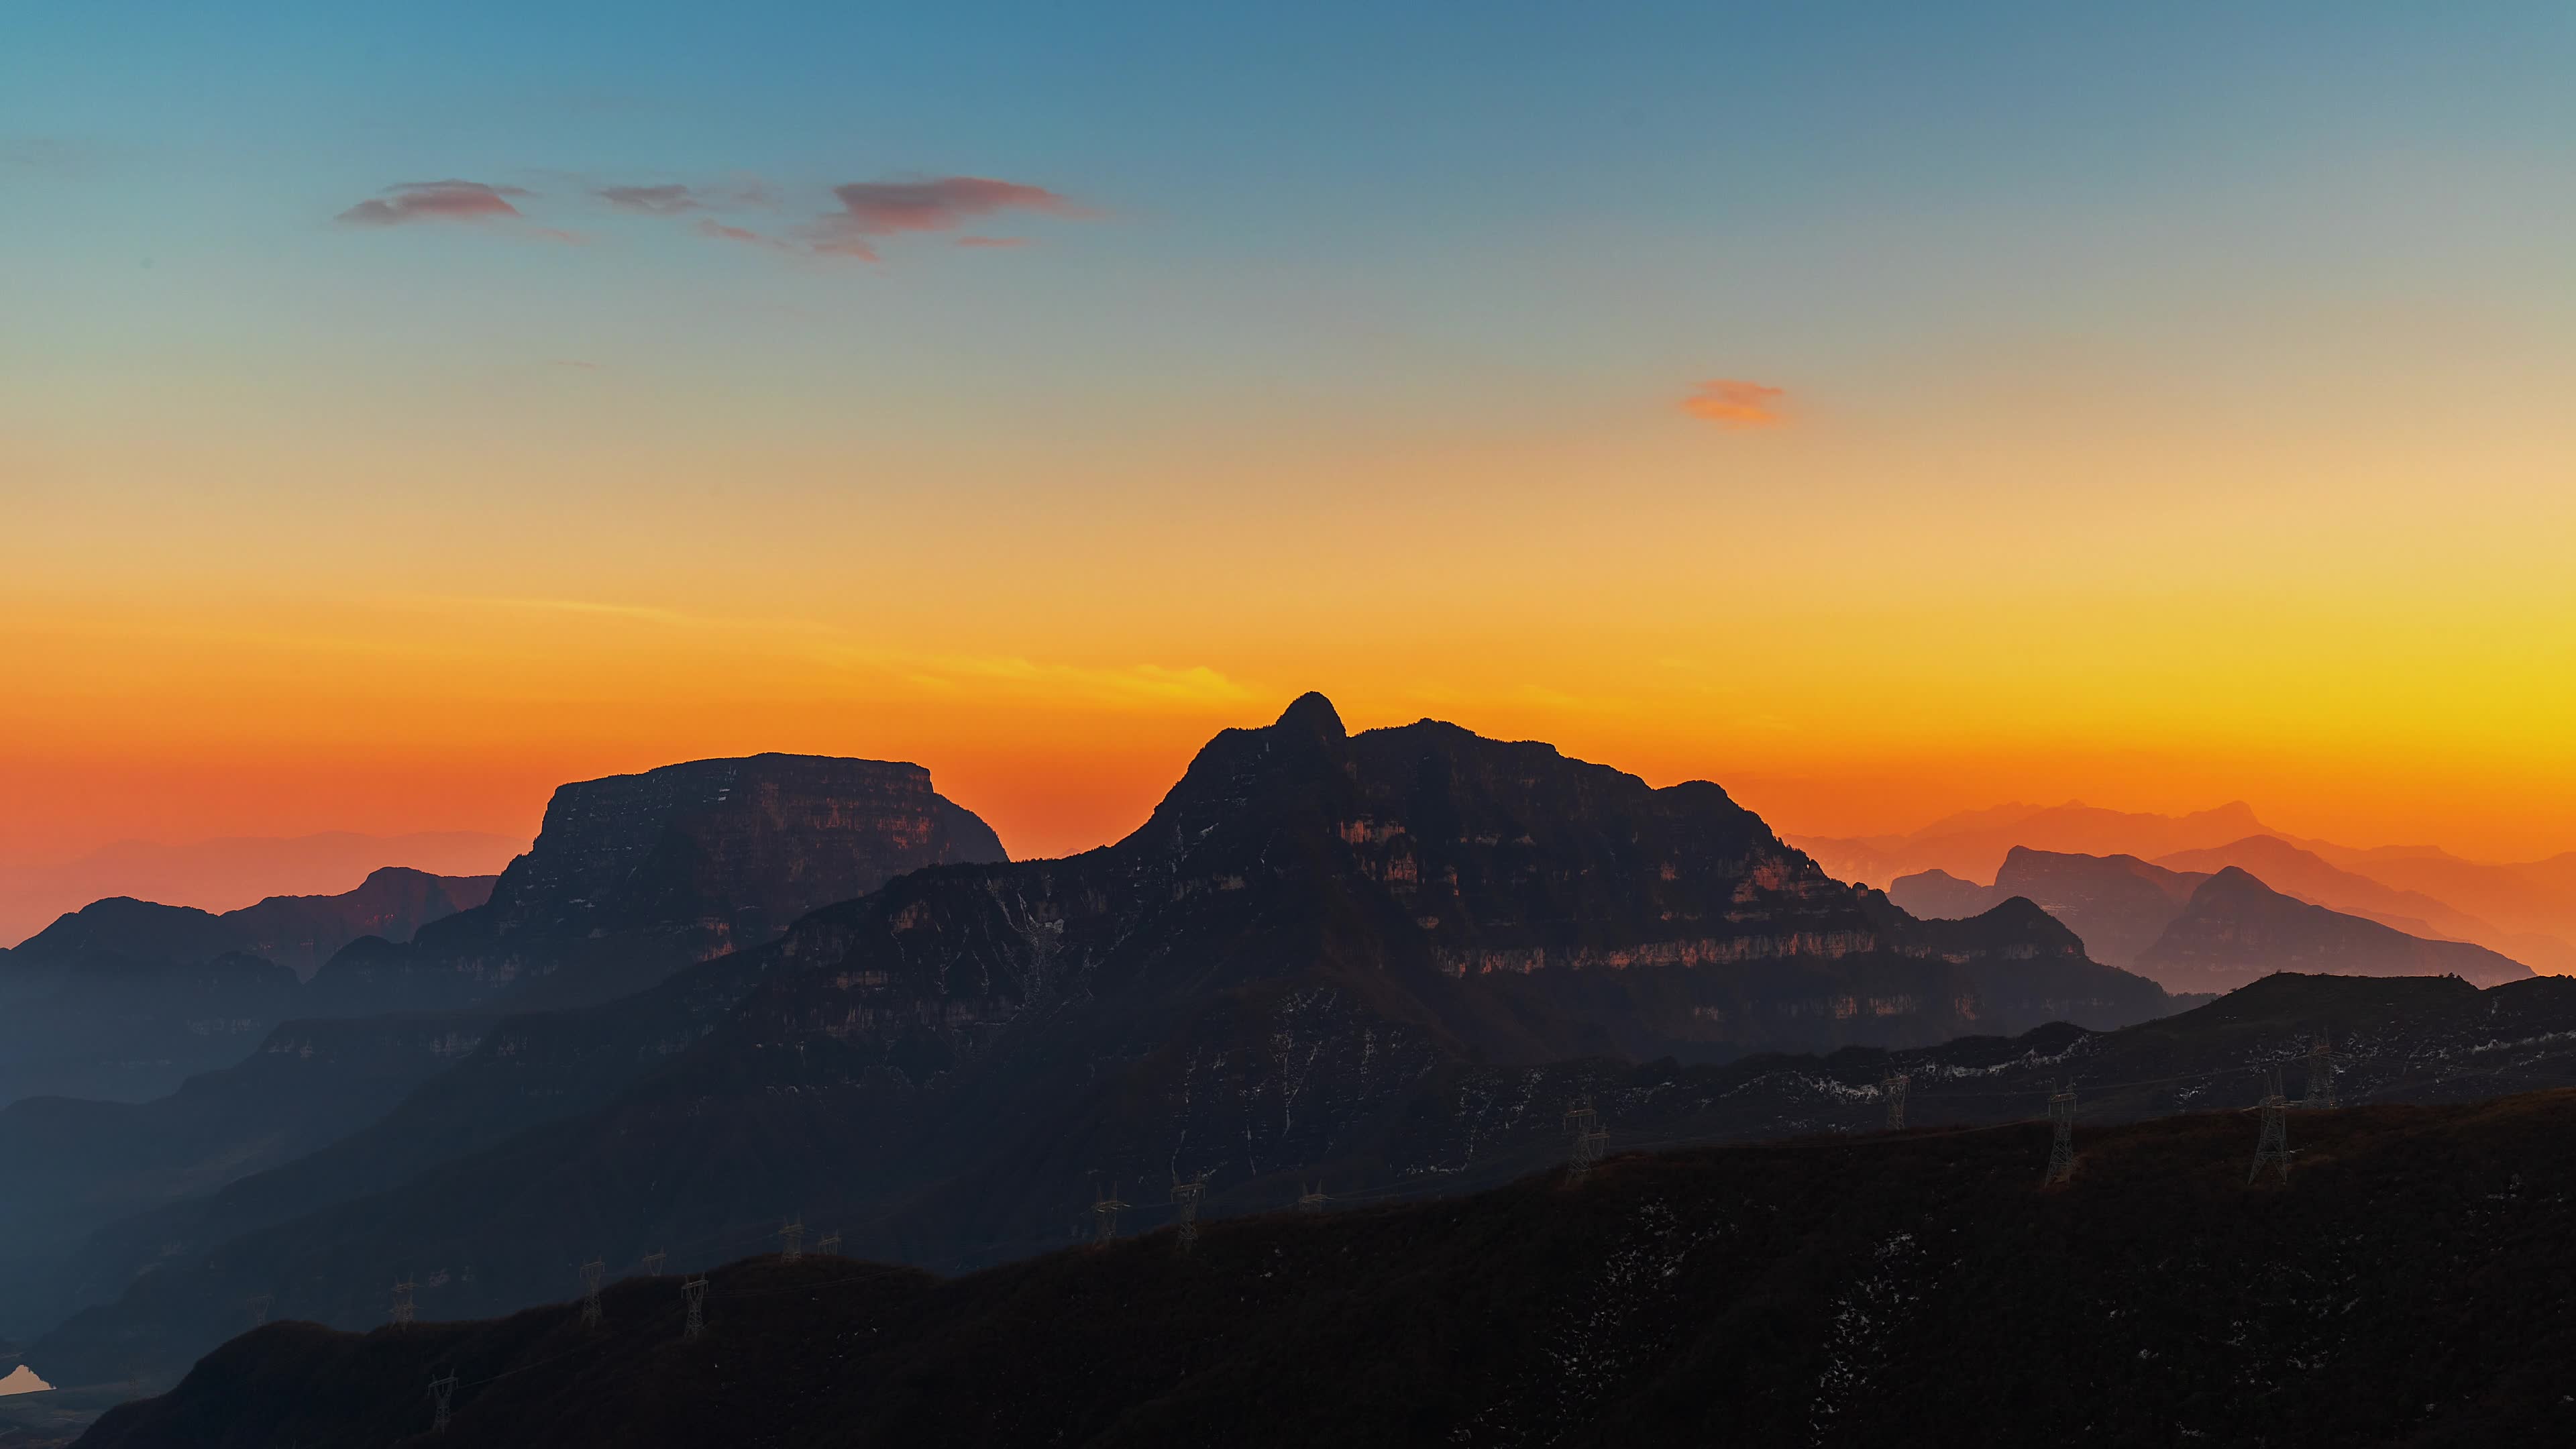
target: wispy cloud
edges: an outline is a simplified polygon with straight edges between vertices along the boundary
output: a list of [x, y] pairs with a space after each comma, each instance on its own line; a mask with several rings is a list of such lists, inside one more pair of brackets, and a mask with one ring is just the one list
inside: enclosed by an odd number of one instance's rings
[[785, 241], [749, 229], [720, 222], [712, 218], [701, 218], [695, 228], [699, 234], [712, 238], [785, 251], [796, 249]]
[[336, 220], [352, 225], [385, 226], [425, 220], [487, 220], [522, 216], [509, 198], [529, 196], [526, 189], [455, 179], [430, 182], [404, 183], [388, 188], [385, 197], [365, 200], [341, 213]]
[[1680, 405], [1685, 414], [1731, 429], [1751, 429], [1778, 426], [1786, 421], [1784, 406], [1786, 389], [1742, 380], [1715, 379], [1702, 382]]
[[708, 203], [684, 184], [663, 184], [648, 186], [612, 186], [599, 188], [596, 194], [618, 209], [658, 215], [675, 215], [705, 209]]
[[[1043, 187], [988, 178], [953, 176], [933, 179], [849, 183], [833, 189], [842, 211], [825, 216], [815, 225], [813, 247], [817, 252], [874, 261], [879, 258], [874, 239], [903, 234], [953, 232], [975, 218], [1011, 211], [1031, 212], [1071, 219], [1090, 219], [1099, 213]], [[1012, 245], [1017, 239], [978, 238], [967, 245]]]
[[971, 248], [1015, 248], [1029, 245], [1029, 239], [1017, 237], [997, 237], [977, 235], [965, 235], [954, 239], [957, 246]]

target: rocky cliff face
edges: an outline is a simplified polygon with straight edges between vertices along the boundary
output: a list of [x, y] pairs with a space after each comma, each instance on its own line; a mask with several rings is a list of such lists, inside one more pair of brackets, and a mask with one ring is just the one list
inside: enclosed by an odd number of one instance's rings
[[2177, 991], [2227, 991], [2275, 971], [2318, 972], [2365, 976], [2458, 976], [2478, 986], [2495, 985], [2532, 976], [2528, 966], [2466, 942], [2425, 940], [2363, 918], [2346, 915], [2275, 892], [2241, 869], [2228, 866], [2199, 886], [2162, 936], [2136, 960], [2137, 968]]
[[561, 787], [550, 801], [537, 842], [504, 871], [485, 906], [438, 924], [404, 950], [364, 941], [332, 961], [316, 983], [327, 1001], [451, 1008], [507, 996], [518, 1006], [573, 1005], [643, 988], [682, 965], [764, 942], [811, 909], [871, 892], [892, 877], [933, 864], [1006, 860], [999, 839], [977, 817], [933, 792], [928, 772], [915, 765], [828, 757], [766, 754], [744, 758], [699, 761]]
[[[1435, 721], [1348, 737], [1328, 702], [1309, 695], [1271, 726], [1219, 734], [1134, 836], [1073, 859], [922, 870], [802, 918], [711, 1027], [594, 1110], [413, 1178], [407, 1187], [243, 1236], [208, 1253], [220, 1282], [156, 1273], [74, 1335], [93, 1339], [136, 1316], [207, 1326], [204, 1307], [238, 1300], [237, 1281], [277, 1278], [280, 1313], [362, 1322], [377, 1309], [386, 1254], [477, 1268], [442, 1284], [438, 1313], [482, 1312], [558, 1291], [568, 1222], [584, 1240], [699, 1242], [766, 1230], [790, 1211], [940, 1264], [990, 1262], [1060, 1241], [1097, 1173], [1130, 1186], [1208, 1170], [1231, 1184], [1329, 1166], [1348, 1186], [1479, 1160], [1479, 1117], [1433, 1142], [1398, 1144], [1431, 1087], [1460, 1072], [1505, 1073], [1501, 1093], [1543, 1092], [1542, 1117], [1560, 1111], [1554, 1063], [1614, 1055], [1721, 1062], [1758, 1050], [1913, 1045], [2072, 1017], [2108, 1026], [2161, 1013], [2168, 999], [2149, 982], [2087, 961], [2072, 934], [2023, 902], [1962, 922], [1926, 923], [1830, 879], [1710, 783], [1661, 789], [1537, 744], [1492, 741]], [[512, 869], [489, 911], [540, 921], [529, 900], [616, 888], [615, 871]]]

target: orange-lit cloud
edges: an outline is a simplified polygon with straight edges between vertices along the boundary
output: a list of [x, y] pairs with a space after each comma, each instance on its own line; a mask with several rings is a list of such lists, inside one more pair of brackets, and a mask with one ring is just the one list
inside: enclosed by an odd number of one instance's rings
[[403, 183], [387, 189], [387, 197], [364, 200], [336, 217], [346, 224], [382, 226], [425, 220], [475, 220], [522, 216], [507, 198], [530, 194], [522, 188], [451, 179], [424, 183]]
[[1713, 379], [1700, 383], [1694, 393], [1680, 403], [1682, 410], [1692, 416], [1731, 429], [1750, 429], [1777, 426], [1786, 421], [1782, 405], [1786, 396], [1785, 389], [1743, 380]]

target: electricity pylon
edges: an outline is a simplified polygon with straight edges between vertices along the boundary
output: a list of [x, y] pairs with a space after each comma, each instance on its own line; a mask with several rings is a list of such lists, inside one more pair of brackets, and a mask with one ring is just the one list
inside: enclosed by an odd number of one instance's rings
[[2049, 1117], [2053, 1126], [2051, 1155], [2043, 1182], [2044, 1186], [2071, 1180], [2075, 1156], [2072, 1144], [2072, 1127], [2076, 1111], [2076, 1099], [2072, 1089], [2060, 1083], [2048, 1100]]
[[595, 1329], [601, 1325], [603, 1316], [600, 1298], [601, 1285], [604, 1278], [605, 1265], [603, 1260], [595, 1258], [580, 1265], [578, 1270], [584, 1283], [584, 1295], [582, 1307], [582, 1319], [585, 1326]]
[[703, 1305], [708, 1283], [704, 1274], [684, 1279], [683, 1287], [686, 1303], [685, 1340], [696, 1340], [704, 1335]]
[[2307, 1087], [2303, 1105], [2312, 1108], [2332, 1109], [2338, 1106], [2335, 1082], [2336, 1065], [2329, 1038], [2322, 1032], [2309, 1053]]
[[2286, 1184], [2293, 1154], [2286, 1144], [2286, 1105], [2276, 1067], [2268, 1074], [2266, 1094], [2261, 1103], [2262, 1120], [2261, 1133], [2248, 1180], [2249, 1187], [2260, 1178], [2267, 1166], [2277, 1165], [2281, 1181]]
[[1569, 1161], [1569, 1182], [1581, 1182], [1605, 1155], [1607, 1134], [1600, 1124], [1598, 1114], [1589, 1095], [1576, 1097], [1566, 1110], [1565, 1123], [1572, 1140]]
[[418, 1285], [407, 1277], [394, 1285], [395, 1300], [391, 1314], [391, 1323], [396, 1326], [406, 1326], [414, 1322], [417, 1312], [411, 1295]]
[[837, 1253], [842, 1241], [841, 1234], [836, 1230], [817, 1240], [816, 1249], [817, 1254], [829, 1255]]
[[1117, 1236], [1117, 1214], [1130, 1206], [1118, 1198], [1114, 1182], [1105, 1196], [1097, 1196], [1093, 1208], [1095, 1216], [1095, 1244], [1105, 1244]]
[[1172, 1187], [1172, 1201], [1175, 1206], [1178, 1250], [1186, 1254], [1193, 1248], [1198, 1238], [1197, 1213], [1203, 1196], [1207, 1173], [1202, 1172], [1191, 1179], [1183, 1180], [1175, 1176]]
[[255, 1328], [264, 1323], [272, 1298], [270, 1294], [257, 1294], [246, 1299], [244, 1305], [249, 1311], [251, 1325]]
[[1319, 1180], [1312, 1188], [1307, 1188], [1301, 1181], [1301, 1192], [1298, 1202], [1298, 1210], [1303, 1213], [1319, 1213], [1325, 1210], [1328, 1200]]
[[1905, 1128], [1908, 1093], [1910, 1085], [1910, 1074], [1898, 1072], [1885, 1076], [1880, 1084], [1886, 1108], [1886, 1130], [1893, 1132]]
[[434, 1411], [433, 1433], [444, 1434], [447, 1430], [451, 1416], [452, 1395], [457, 1383], [456, 1375], [451, 1371], [445, 1375], [430, 1382], [429, 1391], [433, 1399]]
[[791, 1263], [799, 1261], [802, 1255], [802, 1238], [804, 1230], [800, 1215], [786, 1223], [774, 1234], [783, 1238], [782, 1261]]
[[643, 1255], [641, 1262], [648, 1276], [658, 1277], [662, 1275], [662, 1268], [667, 1259], [667, 1252], [662, 1249]]

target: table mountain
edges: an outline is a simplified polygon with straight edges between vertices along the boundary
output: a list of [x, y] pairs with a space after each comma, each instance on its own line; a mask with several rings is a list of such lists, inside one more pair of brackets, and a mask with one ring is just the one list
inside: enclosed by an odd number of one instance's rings
[[341, 1014], [397, 1007], [450, 1010], [506, 998], [515, 1006], [577, 1005], [640, 990], [685, 964], [768, 940], [811, 909], [870, 892], [897, 875], [939, 863], [1005, 861], [1002, 843], [978, 817], [933, 792], [927, 770], [908, 764], [814, 756], [764, 754], [690, 762], [557, 788], [534, 846], [504, 869], [487, 904], [439, 923], [407, 944], [362, 939], [336, 955], [314, 980], [318, 1003]]

